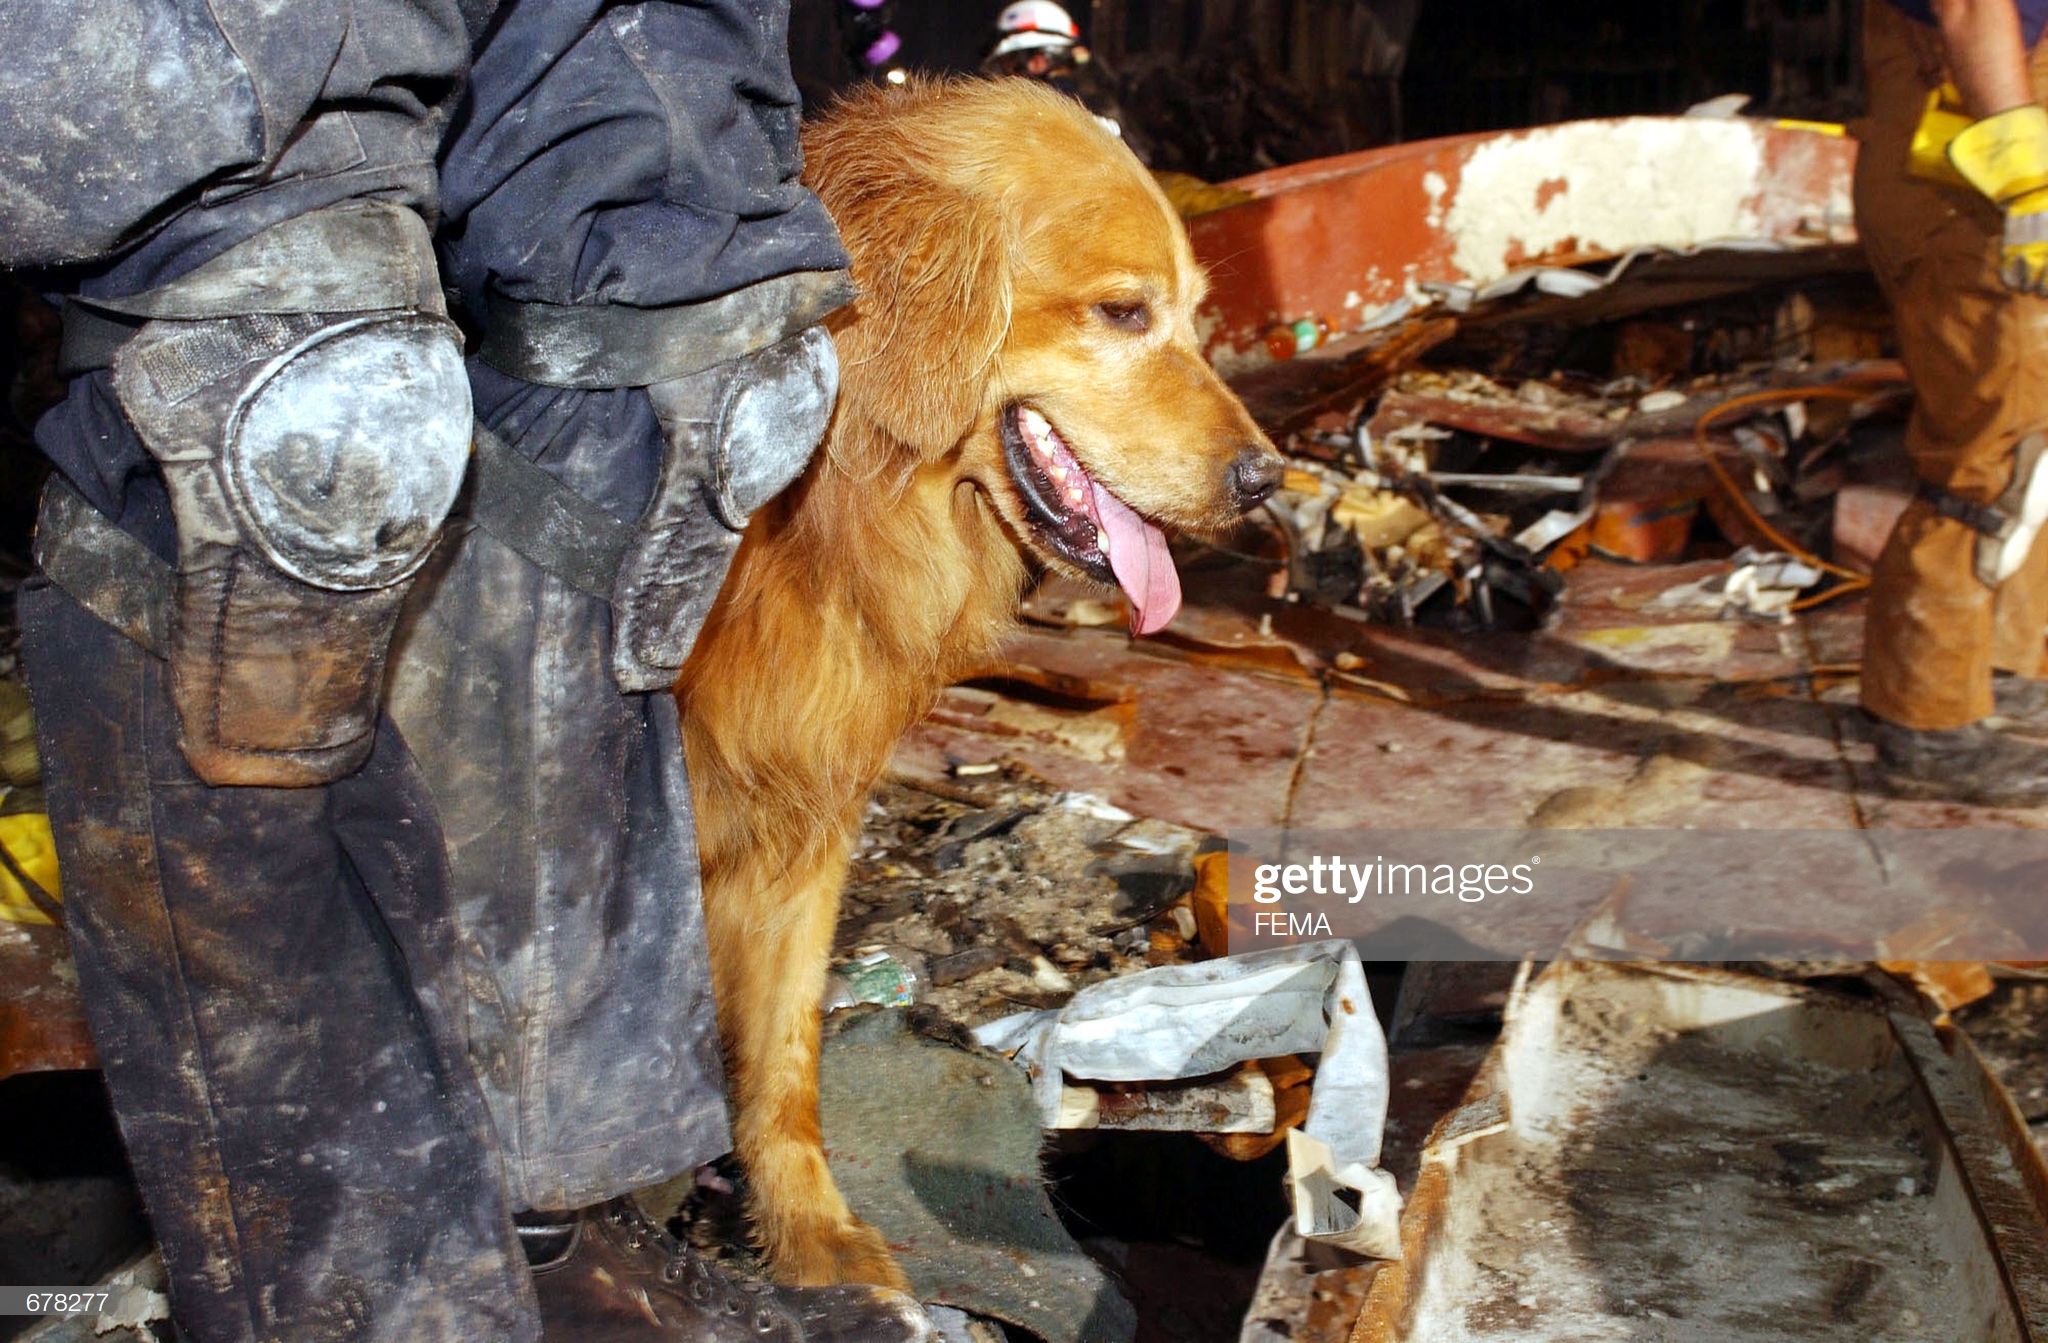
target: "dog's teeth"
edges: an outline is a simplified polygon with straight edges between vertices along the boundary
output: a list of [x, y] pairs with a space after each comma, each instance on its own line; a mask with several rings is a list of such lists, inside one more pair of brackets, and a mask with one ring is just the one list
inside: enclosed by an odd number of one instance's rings
[[1077, 486], [1069, 490], [1069, 497], [1072, 503], [1078, 506], [1084, 503], [1085, 497], [1084, 492]]
[[1106, 555], [1109, 549], [1110, 541], [1109, 536], [1105, 529], [1098, 527], [1096, 531], [1096, 542], [1100, 550]]
[[1057, 482], [1064, 482], [1068, 473], [1066, 468], [1054, 462], [1050, 467], [1050, 473], [1053, 479]]

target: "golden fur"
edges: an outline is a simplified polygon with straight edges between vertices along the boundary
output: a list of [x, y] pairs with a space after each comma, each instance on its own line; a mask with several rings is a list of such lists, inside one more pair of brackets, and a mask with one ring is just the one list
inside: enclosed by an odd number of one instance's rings
[[736, 1149], [749, 1171], [757, 1235], [783, 1281], [904, 1283], [882, 1238], [848, 1213], [820, 1151], [815, 1078], [819, 1006], [849, 849], [868, 794], [900, 738], [949, 683], [985, 663], [1011, 627], [1024, 586], [1040, 566], [1065, 564], [1034, 537], [1004, 461], [998, 422], [1020, 402], [1041, 409], [1091, 475], [1156, 524], [1211, 534], [1238, 516], [1229, 471], [1248, 456], [1269, 467], [1270, 446], [1201, 356], [1192, 318], [1206, 286], [1179, 221], [1147, 172], [1078, 105], [1033, 83], [1010, 81], [926, 83], [854, 95], [805, 132], [806, 176], [842, 229], [861, 298], [830, 321], [842, 367], [841, 394], [824, 448], [795, 486], [756, 515], [678, 687], [697, 805], [711, 957], [733, 1089]]

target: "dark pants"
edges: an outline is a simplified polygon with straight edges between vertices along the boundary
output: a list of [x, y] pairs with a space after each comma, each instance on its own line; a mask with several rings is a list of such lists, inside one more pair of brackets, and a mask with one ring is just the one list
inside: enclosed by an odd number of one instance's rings
[[[365, 769], [323, 789], [210, 788], [193, 777], [177, 747], [166, 666], [39, 580], [21, 595], [25, 664], [35, 702], [81, 985], [124, 1136], [166, 1255], [176, 1318], [195, 1339], [527, 1340], [538, 1335], [526, 1273], [508, 1218], [515, 1209], [577, 1207], [661, 1180], [730, 1148], [677, 710], [668, 694], [622, 695], [609, 677], [609, 605], [577, 592], [458, 519], [415, 587], [390, 668], [390, 710]], [[644, 392], [540, 389], [473, 366], [478, 416], [510, 445], [623, 519], [637, 517], [659, 471], [661, 436]], [[116, 463], [133, 450], [119, 417], [65, 413], [43, 424]], [[98, 403], [100, 379], [74, 384], [75, 411]]]
[[18, 604], [80, 984], [125, 1139], [167, 1262], [179, 1324], [195, 1340], [528, 1340], [538, 1336], [531, 1294], [483, 1107], [453, 1028], [458, 987], [448, 878], [422, 776], [395, 731], [380, 731], [371, 760], [356, 774], [324, 789], [211, 788], [195, 779], [178, 750], [165, 666], [39, 579], [23, 586]]
[[[208, 789], [177, 751], [165, 667], [45, 585], [23, 591], [24, 642], [79, 973], [110, 1088], [170, 1271], [174, 1314], [195, 1339], [527, 1340], [538, 1330], [510, 1212], [586, 1204], [710, 1160], [729, 1146], [676, 709], [667, 695], [622, 695], [609, 678], [610, 610], [457, 523], [418, 582], [390, 667], [388, 719], [362, 772], [321, 789]], [[797, 101], [786, 58], [787, 0], [599, 1], [307, 0], [282, 18], [254, 0], [181, 7], [130, 0], [0, 6], [0, 256], [12, 264], [72, 264], [41, 284], [107, 302], [165, 285], [275, 222], [363, 196], [441, 213], [446, 274], [482, 313], [485, 290], [548, 303], [680, 304], [847, 262], [821, 204], [798, 184]], [[478, 420], [624, 521], [639, 518], [658, 472], [660, 437], [644, 392], [542, 390], [472, 369]], [[38, 426], [38, 443], [90, 504], [168, 560], [176, 539], [161, 477], [97, 373]]]
[[[622, 694], [610, 676], [611, 608], [537, 568], [486, 533], [457, 523], [417, 587], [395, 647], [388, 708], [419, 760], [444, 836], [456, 892], [454, 916], [462, 961], [463, 1033], [491, 1115], [513, 1201], [524, 1208], [574, 1208], [661, 1180], [730, 1149], [700, 896], [696, 843], [676, 705], [670, 694]], [[661, 458], [661, 434], [645, 392], [553, 390], [516, 381], [472, 363], [477, 417], [508, 445], [621, 519], [637, 519], [653, 489]]]

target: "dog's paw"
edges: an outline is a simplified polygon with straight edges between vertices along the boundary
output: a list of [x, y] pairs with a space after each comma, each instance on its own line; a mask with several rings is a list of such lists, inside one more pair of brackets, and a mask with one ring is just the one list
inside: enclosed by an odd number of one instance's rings
[[855, 1218], [843, 1222], [817, 1224], [803, 1228], [791, 1228], [768, 1247], [771, 1267], [777, 1280], [792, 1286], [826, 1286], [844, 1284], [867, 1284], [910, 1292], [909, 1281], [879, 1232]]

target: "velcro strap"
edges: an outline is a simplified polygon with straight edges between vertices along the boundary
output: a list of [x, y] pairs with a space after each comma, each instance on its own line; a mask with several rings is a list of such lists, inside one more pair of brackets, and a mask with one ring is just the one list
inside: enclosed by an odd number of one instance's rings
[[420, 216], [409, 208], [376, 201], [360, 201], [310, 212], [277, 223], [230, 248], [175, 281], [123, 298], [64, 299], [60, 374], [68, 377], [110, 366], [115, 351], [150, 317], [185, 319], [412, 309], [445, 315], [430, 237]]
[[1965, 500], [1923, 480], [1917, 487], [1917, 497], [1931, 505], [1943, 516], [1962, 523], [1990, 538], [2004, 540], [2017, 525], [2017, 519], [1997, 507]]
[[535, 565], [590, 596], [608, 601], [619, 566], [636, 530], [512, 450], [495, 435], [479, 426], [476, 431], [470, 518], [477, 526]]
[[169, 624], [176, 578], [172, 566], [100, 513], [62, 477], [52, 475], [46, 488], [34, 543], [36, 564], [51, 581], [104, 623], [153, 654], [164, 658], [170, 645]]
[[816, 323], [855, 297], [851, 279], [845, 271], [811, 271], [783, 275], [706, 301], [656, 308], [611, 304], [562, 305], [511, 300], [493, 292], [488, 295], [484, 334], [478, 352], [484, 362], [510, 376], [541, 385], [585, 389], [645, 387], [713, 367], [774, 344]]
[[2015, 210], [2004, 216], [2003, 243], [2008, 246], [2042, 243], [2048, 242], [2048, 210], [2037, 210], [2022, 212]]
[[145, 292], [121, 298], [94, 298], [95, 306], [145, 317], [196, 319], [266, 313], [362, 312], [409, 308], [441, 315], [445, 312], [431, 238], [422, 217], [409, 208], [380, 201], [354, 201], [286, 219], [237, 244], [179, 278]]
[[115, 354], [139, 329], [146, 319], [108, 312], [90, 307], [74, 299], [65, 298], [61, 310], [62, 331], [58, 365], [59, 376], [68, 378], [110, 367]]

